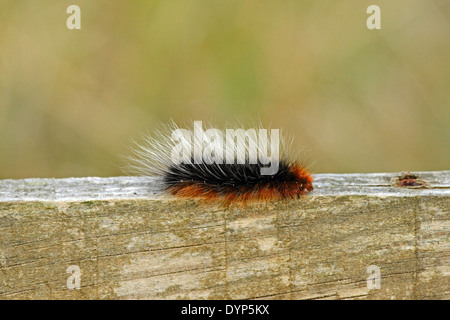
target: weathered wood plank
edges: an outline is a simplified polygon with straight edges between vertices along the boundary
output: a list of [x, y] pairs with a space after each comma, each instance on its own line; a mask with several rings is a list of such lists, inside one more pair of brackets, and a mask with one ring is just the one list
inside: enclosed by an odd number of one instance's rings
[[[391, 179], [399, 174], [320, 174], [315, 176], [315, 190], [309, 195], [297, 201], [252, 204], [246, 207], [227, 208], [171, 198], [157, 193], [154, 179], [133, 177], [5, 180], [0, 181], [0, 299], [74, 298], [85, 299], [199, 299], [203, 298], [258, 299], [375, 299], [450, 298], [450, 171], [416, 173], [430, 185], [424, 189], [406, 189], [392, 186]], [[73, 264], [81, 269], [81, 289], [68, 289], [66, 269]], [[377, 265], [381, 271], [381, 288], [369, 290], [367, 286], [367, 267]]]

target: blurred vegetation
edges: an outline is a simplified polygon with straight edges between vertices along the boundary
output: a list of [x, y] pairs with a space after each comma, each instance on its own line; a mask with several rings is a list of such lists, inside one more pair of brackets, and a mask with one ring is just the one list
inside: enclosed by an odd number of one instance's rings
[[[108, 176], [123, 175], [120, 155], [130, 155], [129, 144], [157, 125], [169, 121], [204, 120], [222, 126], [226, 121], [248, 123], [256, 119], [275, 128], [281, 128], [295, 137], [294, 148], [307, 148], [315, 172], [367, 172], [437, 170], [450, 169], [450, 2], [446, 0], [422, 1], [355, 0], [331, 1], [205, 0], [121, 1], [102, 0], [64, 1], [2, 0], [0, 6], [0, 178], [92, 176]], [[371, 3], [381, 6], [382, 29], [373, 31], [366, 29], [366, 9]], [[82, 30], [66, 29], [67, 8], [71, 3], [81, 6]]]

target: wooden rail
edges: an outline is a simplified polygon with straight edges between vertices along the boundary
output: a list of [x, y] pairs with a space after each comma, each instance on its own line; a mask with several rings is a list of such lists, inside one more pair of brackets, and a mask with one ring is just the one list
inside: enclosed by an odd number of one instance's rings
[[415, 173], [426, 188], [406, 188], [395, 186], [396, 173], [364, 174], [319, 174], [315, 176], [315, 191], [299, 200], [271, 203], [259, 203], [241, 207], [224, 208], [217, 205], [205, 205], [195, 201], [173, 199], [157, 192], [154, 179], [133, 177], [0, 180], [0, 299], [324, 299], [450, 299], [450, 171]]

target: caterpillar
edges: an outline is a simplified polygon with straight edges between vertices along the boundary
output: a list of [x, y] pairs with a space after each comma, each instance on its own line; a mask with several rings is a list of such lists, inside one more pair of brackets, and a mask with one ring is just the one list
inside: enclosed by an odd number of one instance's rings
[[264, 129], [259, 126], [257, 129], [231, 129], [221, 130], [209, 127], [204, 131], [202, 121], [194, 121], [194, 130], [181, 129], [173, 122], [156, 131], [151, 135], [147, 135], [141, 144], [136, 143], [132, 150], [133, 155], [127, 158], [132, 172], [147, 176], [156, 176], [159, 188], [163, 191], [178, 198], [199, 199], [208, 202], [220, 202], [225, 205], [262, 201], [296, 199], [313, 190], [313, 178], [306, 168], [305, 163], [293, 158], [289, 153], [288, 146], [285, 139], [279, 133], [277, 129]]

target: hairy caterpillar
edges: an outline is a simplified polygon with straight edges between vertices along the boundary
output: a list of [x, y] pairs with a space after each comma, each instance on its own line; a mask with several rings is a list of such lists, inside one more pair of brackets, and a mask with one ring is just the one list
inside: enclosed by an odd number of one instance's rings
[[186, 129], [180, 129], [174, 122], [148, 136], [142, 144], [137, 144], [132, 150], [134, 155], [128, 158], [132, 171], [147, 176], [157, 176], [161, 190], [179, 198], [196, 198], [208, 201], [219, 201], [226, 205], [234, 203], [244, 203], [248, 202], [299, 198], [308, 192], [313, 190], [313, 178], [304, 165], [289, 156], [286, 144], [276, 129], [269, 130], [260, 128], [254, 129], [232, 129], [220, 130], [212, 128], [203, 130], [201, 121], [195, 121], [193, 133]]

